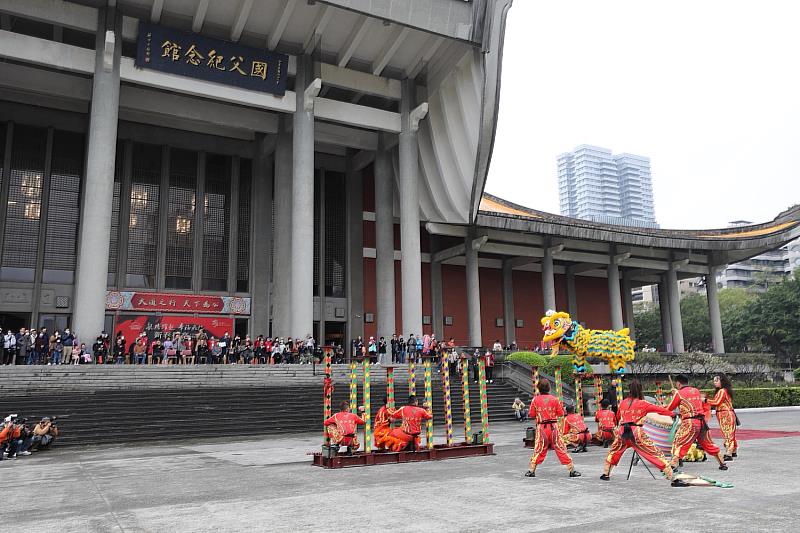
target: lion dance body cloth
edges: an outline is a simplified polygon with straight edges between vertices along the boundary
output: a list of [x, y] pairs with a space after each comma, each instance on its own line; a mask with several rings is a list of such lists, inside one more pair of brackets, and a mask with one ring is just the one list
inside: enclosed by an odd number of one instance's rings
[[586, 371], [586, 357], [595, 357], [605, 360], [616, 374], [621, 374], [625, 372], [626, 363], [634, 360], [634, 350], [635, 342], [630, 338], [628, 327], [617, 331], [611, 330], [590, 330], [573, 321], [568, 313], [549, 310], [541, 320], [544, 333], [542, 343], [548, 345], [552, 348], [552, 355], [557, 355], [560, 347], [563, 346], [572, 352], [575, 371], [580, 373]]

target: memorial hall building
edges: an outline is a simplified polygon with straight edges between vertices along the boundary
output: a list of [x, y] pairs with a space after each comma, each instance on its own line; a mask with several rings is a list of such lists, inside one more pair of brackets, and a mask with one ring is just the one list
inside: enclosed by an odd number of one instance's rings
[[[678, 279], [711, 275], [723, 266], [775, 248], [800, 236], [800, 208], [789, 209], [767, 223], [721, 230], [670, 230], [615, 226], [542, 213], [484, 193], [497, 125], [505, 25], [512, 0], [0, 0], [0, 325], [7, 330], [25, 327], [71, 328], [86, 342], [104, 330], [158, 334], [204, 328], [215, 334], [313, 337], [325, 343], [344, 343], [356, 336], [433, 333], [461, 345], [536, 344], [541, 336], [539, 320], [546, 308], [565, 309], [592, 328], [632, 326], [631, 288], [658, 283], [665, 340], [674, 351], [683, 351]], [[724, 351], [714, 283], [708, 291], [715, 350]], [[530, 180], [523, 169], [504, 180]]]

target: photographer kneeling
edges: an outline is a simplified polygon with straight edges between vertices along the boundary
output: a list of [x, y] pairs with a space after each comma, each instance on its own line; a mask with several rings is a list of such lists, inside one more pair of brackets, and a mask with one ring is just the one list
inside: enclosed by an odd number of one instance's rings
[[56, 418], [51, 419], [45, 416], [33, 429], [33, 436], [31, 448], [32, 451], [39, 451], [48, 448], [53, 442], [59, 433], [56, 423]]

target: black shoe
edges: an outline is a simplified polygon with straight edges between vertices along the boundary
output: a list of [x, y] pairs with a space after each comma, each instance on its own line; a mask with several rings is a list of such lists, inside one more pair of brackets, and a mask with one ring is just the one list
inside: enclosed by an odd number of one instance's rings
[[727, 471], [728, 470], [728, 466], [724, 464], [723, 464], [719, 466], [719, 470]]
[[535, 472], [533, 471], [528, 470], [524, 475], [526, 476], [524, 477], [531, 477], [531, 478], [535, 477]]
[[600, 477], [600, 479], [606, 481], [610, 481], [610, 476], [606, 474], [602, 474]]
[[608, 448], [610, 445], [609, 441], [605, 441], [603, 444], [604, 449], [605, 448]]
[[734, 458], [730, 455], [724, 455], [723, 458], [725, 462], [734, 460], [732, 459]]
[[684, 463], [683, 459], [679, 459], [678, 465], [679, 467], [683, 467], [684, 465]]
[[707, 461], [707, 455], [704, 454], [702, 457], [701, 462], [703, 462]]
[[679, 479], [676, 479], [671, 482], [671, 486], [676, 487], [686, 487], [690, 486], [689, 484], [684, 481]]
[[573, 478], [574, 477], [580, 477], [581, 475], [582, 474], [578, 471], [576, 470], [571, 470], [569, 473], [569, 477]]
[[738, 457], [738, 454], [735, 452], [730, 455], [734, 458]]

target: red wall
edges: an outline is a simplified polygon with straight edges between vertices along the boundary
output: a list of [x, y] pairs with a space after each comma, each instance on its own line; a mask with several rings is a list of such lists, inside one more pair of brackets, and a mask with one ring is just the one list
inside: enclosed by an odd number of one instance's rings
[[496, 318], [504, 318], [502, 283], [502, 270], [491, 268], [479, 268], [479, 274], [481, 317], [481, 331], [483, 344], [490, 347], [498, 338], [505, 346], [505, 326], [496, 326]]
[[468, 345], [467, 309], [466, 286], [465, 270], [463, 266], [451, 265], [442, 265], [442, 283], [444, 316], [453, 316], [453, 326], [444, 325], [444, 339], [453, 337], [457, 345]]
[[516, 320], [523, 319], [523, 328], [516, 328], [516, 339], [518, 346], [527, 348], [539, 345], [541, 338], [541, 329], [540, 320], [543, 315], [543, 297], [541, 283], [541, 276], [540, 272], [518, 271], [513, 271], [512, 278], [514, 290], [514, 311]]
[[577, 317], [572, 317], [580, 322], [585, 323], [586, 327], [593, 329], [611, 329], [610, 307], [608, 299], [608, 281], [604, 278], [596, 278], [576, 276], [575, 282], [577, 301]]

